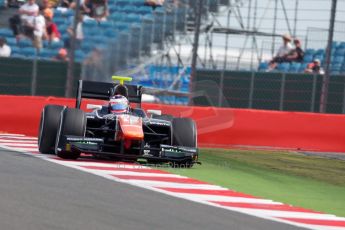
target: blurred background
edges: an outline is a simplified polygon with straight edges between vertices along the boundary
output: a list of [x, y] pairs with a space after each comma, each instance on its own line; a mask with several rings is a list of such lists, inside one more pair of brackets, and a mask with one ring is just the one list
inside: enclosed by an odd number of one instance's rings
[[[150, 102], [169, 104], [247, 108], [292, 111], [345, 113], [345, 1], [341, 0], [170, 0], [95, 0], [66, 1], [42, 0], [36, 2], [45, 21], [45, 34], [41, 38], [41, 45], [33, 38], [26, 34], [19, 36], [13, 32], [13, 19], [27, 2], [19, 0], [0, 0], [0, 37], [11, 50], [10, 55], [2, 55], [0, 46], [0, 93], [5, 94], [74, 97], [76, 82], [80, 79], [99, 81], [110, 81], [112, 75], [133, 76], [134, 83], [159, 90], [149, 98]], [[275, 57], [282, 44], [282, 35], [288, 35], [293, 40], [298, 39], [304, 52], [302, 60], [277, 63], [273, 69], [270, 61]], [[322, 71], [305, 71], [317, 60]], [[55, 33], [48, 29], [52, 23], [56, 25]]]

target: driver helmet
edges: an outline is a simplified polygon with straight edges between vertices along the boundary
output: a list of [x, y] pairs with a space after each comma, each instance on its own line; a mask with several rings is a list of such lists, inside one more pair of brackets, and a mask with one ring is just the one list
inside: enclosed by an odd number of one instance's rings
[[124, 113], [128, 111], [129, 107], [129, 103], [127, 98], [121, 95], [116, 95], [112, 97], [111, 96], [109, 104], [111, 114], [112, 113]]

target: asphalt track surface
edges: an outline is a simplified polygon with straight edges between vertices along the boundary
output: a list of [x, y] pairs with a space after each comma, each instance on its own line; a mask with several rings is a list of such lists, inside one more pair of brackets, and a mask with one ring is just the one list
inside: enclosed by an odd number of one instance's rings
[[20, 229], [31, 230], [50, 230], [61, 229], [72, 230], [76, 229], [105, 230], [127, 230], [182, 229], [202, 229], [267, 230], [291, 230], [304, 229], [281, 223], [271, 221], [184, 200], [121, 183], [115, 182], [87, 173], [59, 165], [17, 152], [0, 149], [0, 221], [1, 229], [8, 230], [16, 230]]

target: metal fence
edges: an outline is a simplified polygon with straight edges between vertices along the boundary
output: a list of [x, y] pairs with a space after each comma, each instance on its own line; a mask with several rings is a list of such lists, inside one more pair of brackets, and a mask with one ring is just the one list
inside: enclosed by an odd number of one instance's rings
[[[31, 59], [7, 58], [0, 58], [0, 94], [26, 95], [57, 96], [63, 97], [65, 94], [65, 89], [68, 63], [64, 62], [48, 61]], [[80, 78], [81, 66], [77, 62], [74, 69], [74, 93], [76, 88], [77, 82]]]
[[[274, 72], [276, 73], [238, 71], [198, 70], [196, 80], [194, 83], [193, 104], [200, 106], [211, 106], [241, 108], [262, 109], [288, 111], [319, 112], [322, 82], [322, 75], [317, 75], [282, 73]], [[326, 113], [345, 113], [345, 76], [341, 75], [333, 75], [330, 79], [329, 90]]]
[[[315, 49], [326, 48], [327, 44], [328, 36], [328, 29], [326, 28], [308, 27], [307, 32], [305, 40], [305, 47], [309, 48], [310, 49]], [[345, 21], [336, 21], [335, 24], [334, 34], [334, 38], [333, 41], [344, 41], [345, 35]]]
[[[320, 107], [320, 101], [322, 81], [322, 75], [317, 75], [282, 73], [275, 73], [239, 71], [198, 70], [194, 84], [193, 101], [195, 105], [204, 106], [211, 106], [276, 110], [287, 111], [295, 111], [318, 112]], [[67, 63], [59, 62], [38, 60], [36, 64], [36, 70], [32, 60], [0, 58], [0, 94], [64, 96], [66, 79]], [[345, 114], [345, 75], [333, 75], [330, 79], [329, 90], [326, 113], [332, 113]], [[82, 70], [80, 65], [76, 65], [74, 84], [79, 78]]]

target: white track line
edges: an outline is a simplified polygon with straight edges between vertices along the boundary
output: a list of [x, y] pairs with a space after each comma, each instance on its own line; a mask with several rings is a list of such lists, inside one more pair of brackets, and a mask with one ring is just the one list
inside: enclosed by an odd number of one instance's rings
[[92, 173], [98, 174], [115, 175], [113, 176], [120, 175], [137, 176], [141, 176], [160, 177], [179, 178], [187, 178], [187, 177], [174, 174], [155, 173], [145, 173], [145, 169], [141, 172], [122, 171], [116, 171], [108, 170], [110, 171], [101, 170], [87, 169]]
[[12, 137], [16, 136], [19, 137], [25, 137], [25, 135], [21, 134], [12, 134], [4, 133], [0, 133], [0, 138], [5, 136]]
[[57, 162], [60, 162], [66, 165], [83, 166], [93, 166], [110, 167], [114, 167], [118, 169], [124, 168], [129, 169], [151, 169], [148, 167], [144, 166], [135, 164], [119, 163], [110, 163], [112, 162], [106, 163], [102, 163], [95, 161], [90, 160], [90, 162], [80, 161], [68, 161], [56, 159], [51, 159]]
[[1, 136], [0, 138], [5, 139], [20, 140], [36, 140], [39, 138], [35, 137], [31, 137], [23, 136], [24, 137], [20, 136]]
[[243, 212], [247, 213], [251, 215], [260, 215], [273, 217], [280, 218], [278, 217], [285, 218], [301, 218], [312, 219], [316, 219], [323, 220], [321, 219], [328, 220], [342, 220], [336, 218], [340, 218], [333, 215], [329, 214], [310, 213], [306, 212], [286, 211], [270, 210], [262, 209], [242, 208], [234, 207], [222, 206], [225, 208], [230, 210]]
[[0, 139], [0, 144], [5, 144], [5, 145], [9, 143], [29, 143], [36, 144], [37, 147], [37, 141], [35, 140], [25, 140], [27, 141], [23, 140], [18, 141], [20, 140], [12, 140], [4, 139]]
[[187, 199], [196, 199], [205, 201], [209, 201], [228, 202], [234, 202], [247, 203], [266, 204], [283, 204], [283, 203], [270, 200], [263, 199], [257, 198], [247, 198], [232, 196], [213, 195], [209, 195], [191, 194], [182, 193], [170, 192], [176, 194], [180, 194]]
[[158, 187], [175, 188], [197, 189], [201, 189], [218, 190], [223, 189], [220, 187], [215, 185], [203, 184], [194, 184], [182, 183], [166, 182], [149, 180], [145, 180], [125, 179], [119, 179], [119, 180], [128, 182], [129, 183], [133, 184], [137, 184], [140, 186]]
[[38, 148], [37, 143], [0, 143], [0, 144], [5, 145], [9, 147], [33, 147], [37, 148], [37, 146]]
[[327, 226], [315, 225], [315, 229], [322, 230], [344, 230], [345, 228], [343, 227], [335, 227]]

